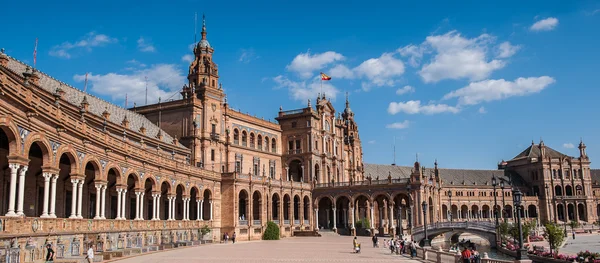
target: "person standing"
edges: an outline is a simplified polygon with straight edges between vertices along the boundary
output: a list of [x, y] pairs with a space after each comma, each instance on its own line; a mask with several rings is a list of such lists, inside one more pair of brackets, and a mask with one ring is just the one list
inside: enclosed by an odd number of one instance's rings
[[375, 236], [372, 237], [373, 247], [376, 247], [377, 246], [377, 242], [378, 240], [377, 236], [373, 235]]
[[94, 258], [94, 245], [92, 244], [90, 244], [89, 249], [88, 248], [86, 258], [88, 263], [92, 263]]
[[55, 252], [54, 251], [51, 244], [47, 244], [46, 247], [47, 247], [47, 251], [46, 262], [53, 262]]
[[235, 244], [236, 236], [236, 232], [234, 232], [232, 236], [232, 243]]

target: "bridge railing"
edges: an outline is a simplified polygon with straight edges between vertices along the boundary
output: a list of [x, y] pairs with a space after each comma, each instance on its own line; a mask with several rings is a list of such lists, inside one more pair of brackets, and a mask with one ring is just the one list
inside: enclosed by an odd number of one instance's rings
[[[465, 221], [463, 222], [436, 222], [432, 224], [427, 225], [428, 230], [432, 230], [446, 228], [452, 228], [473, 229], [477, 229], [490, 232], [495, 232], [495, 224], [491, 222], [487, 221]], [[424, 231], [424, 226], [420, 226], [413, 229], [413, 233], [419, 233]]]
[[[461, 256], [460, 252], [448, 252], [444, 251], [440, 248], [436, 250], [429, 248], [423, 248], [419, 247], [417, 250], [417, 257], [424, 260], [424, 261], [440, 263], [461, 263]], [[513, 260], [502, 260], [489, 258], [488, 253], [484, 253], [481, 259], [481, 263], [513, 263]]]

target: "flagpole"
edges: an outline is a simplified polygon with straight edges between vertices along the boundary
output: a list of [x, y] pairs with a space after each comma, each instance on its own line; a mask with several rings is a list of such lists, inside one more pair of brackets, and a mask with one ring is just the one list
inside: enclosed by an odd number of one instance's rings
[[85, 79], [84, 90], [84, 94], [87, 90], [88, 76], [88, 74], [86, 71]]
[[36, 37], [35, 45], [34, 50], [34, 54], [33, 52], [34, 58], [34, 70], [36, 67], [36, 62], [37, 52], [38, 38]]

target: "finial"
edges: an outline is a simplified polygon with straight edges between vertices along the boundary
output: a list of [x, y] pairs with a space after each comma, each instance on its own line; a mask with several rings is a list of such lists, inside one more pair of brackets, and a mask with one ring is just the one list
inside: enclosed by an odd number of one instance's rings
[[531, 144], [534, 145], [535, 144], [533, 138]]
[[0, 51], [0, 53], [4, 54], [5, 53], [5, 49], [3, 48], [1, 48]]
[[283, 107], [281, 105], [279, 109], [281, 111], [283, 111]]
[[311, 101], [312, 100], [308, 99], [308, 107], [311, 107]]
[[418, 159], [418, 153], [416, 153], [416, 162], [420, 161]]
[[203, 12], [203, 30], [204, 30], [206, 26], [205, 19], [205, 15]]

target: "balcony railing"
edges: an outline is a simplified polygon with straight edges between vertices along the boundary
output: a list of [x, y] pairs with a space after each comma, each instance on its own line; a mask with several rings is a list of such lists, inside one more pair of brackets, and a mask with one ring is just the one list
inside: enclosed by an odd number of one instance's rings
[[374, 185], [400, 184], [407, 184], [409, 180], [410, 179], [404, 178], [406, 179], [378, 180], [372, 180], [370, 181], [368, 180], [352, 182], [336, 182], [322, 183], [316, 184], [315, 188], [339, 187], [357, 186]]
[[304, 219], [304, 225], [309, 225], [309, 220], [308, 219]]
[[290, 220], [284, 220], [284, 225], [289, 225], [290, 224]]
[[248, 220], [239, 220], [239, 225], [242, 226], [247, 226], [248, 224]]
[[299, 225], [300, 224], [300, 220], [294, 220], [294, 225]]
[[261, 220], [253, 220], [253, 226], [260, 226], [261, 224]]
[[288, 154], [300, 154], [302, 153], [302, 149], [289, 149], [288, 152]]
[[216, 140], [218, 141], [220, 137], [221, 136], [217, 133], [211, 133], [210, 136], [211, 140]]
[[279, 225], [279, 220], [277, 219], [273, 219], [273, 222], [277, 225]]

